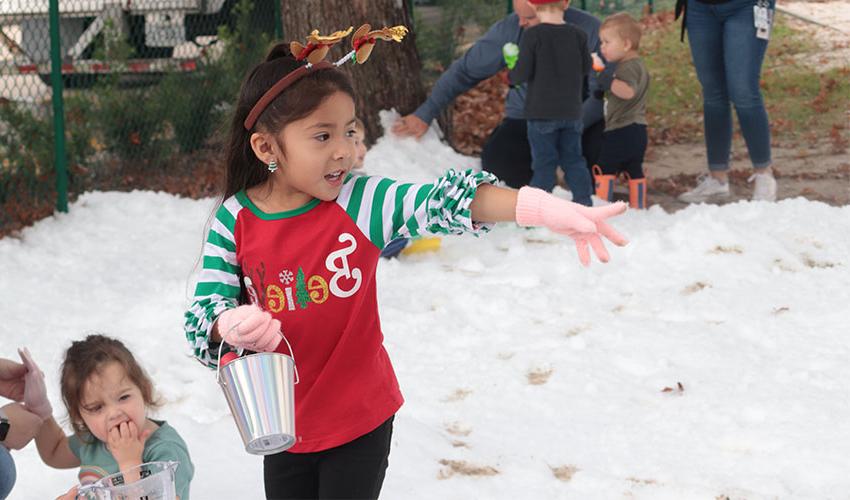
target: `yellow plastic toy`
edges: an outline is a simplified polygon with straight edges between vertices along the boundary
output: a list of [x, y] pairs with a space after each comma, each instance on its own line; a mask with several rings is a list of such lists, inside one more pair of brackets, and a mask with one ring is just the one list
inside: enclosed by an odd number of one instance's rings
[[407, 247], [403, 249], [401, 253], [404, 255], [419, 254], [417, 253], [435, 252], [439, 250], [441, 246], [441, 239], [438, 237], [420, 237], [422, 238], [413, 239]]

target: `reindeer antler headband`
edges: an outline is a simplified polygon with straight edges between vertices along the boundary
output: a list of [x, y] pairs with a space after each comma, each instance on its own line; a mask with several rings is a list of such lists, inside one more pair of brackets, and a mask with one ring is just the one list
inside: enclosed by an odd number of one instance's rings
[[317, 30], [313, 30], [307, 38], [306, 47], [295, 41], [290, 42], [290, 50], [298, 61], [307, 60], [307, 64], [301, 66], [285, 75], [268, 90], [263, 95], [251, 109], [243, 124], [246, 130], [250, 130], [267, 106], [288, 87], [301, 78], [312, 72], [337, 67], [352, 59], [356, 63], [363, 64], [368, 59], [377, 40], [401, 42], [409, 30], [404, 26], [385, 27], [379, 30], [371, 30], [370, 24], [364, 24], [357, 30], [352, 38], [352, 50], [339, 60], [333, 63], [323, 60], [332, 46], [340, 42], [352, 32], [352, 26], [343, 31], [337, 31], [327, 36], [321, 36]]

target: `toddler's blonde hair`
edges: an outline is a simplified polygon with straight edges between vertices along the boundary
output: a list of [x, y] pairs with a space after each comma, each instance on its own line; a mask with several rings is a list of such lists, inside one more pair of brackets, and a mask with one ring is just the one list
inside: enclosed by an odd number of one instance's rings
[[638, 51], [642, 34], [642, 29], [639, 23], [627, 13], [622, 12], [611, 15], [604, 20], [600, 27], [600, 31], [609, 29], [614, 31], [621, 39], [630, 43], [632, 50]]

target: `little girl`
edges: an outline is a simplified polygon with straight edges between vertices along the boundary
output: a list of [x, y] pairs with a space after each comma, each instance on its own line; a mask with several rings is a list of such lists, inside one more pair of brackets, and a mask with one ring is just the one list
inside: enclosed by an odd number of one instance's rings
[[[82, 341], [75, 341], [67, 351], [61, 370], [61, 393], [75, 434], [67, 437], [54, 418], [43, 388], [43, 377], [27, 378], [27, 392], [33, 385], [41, 383], [42, 387], [36, 400], [26, 402], [28, 408], [41, 408], [39, 415], [45, 419], [35, 441], [42, 460], [49, 466], [62, 469], [80, 467], [79, 480], [82, 485], [89, 484], [111, 474], [127, 471], [143, 463], [158, 461], [177, 461], [176, 480], [177, 495], [183, 500], [189, 499], [189, 487], [194, 471], [185, 442], [167, 422], [147, 418], [147, 410], [157, 407], [152, 383], [130, 352], [120, 341], [100, 335], [91, 335]], [[26, 360], [31, 373], [41, 373], [31, 360]], [[75, 487], [62, 498], [74, 498], [76, 491]]]
[[223, 200], [215, 213], [203, 252], [203, 264], [193, 303], [186, 314], [185, 332], [198, 360], [214, 368], [220, 343], [250, 350], [289, 353], [280, 332], [286, 336], [296, 356], [300, 382], [295, 388], [296, 444], [287, 451], [264, 457], [265, 494], [269, 498], [378, 498], [388, 463], [393, 418], [404, 400], [384, 346], [376, 300], [376, 267], [384, 244], [400, 237], [411, 238], [425, 232], [441, 234], [477, 233], [489, 229], [485, 222], [515, 221], [524, 226], [542, 225], [575, 239], [582, 263], [589, 264], [588, 244], [602, 261], [609, 260], [601, 235], [622, 246], [627, 243], [604, 220], [627, 209], [622, 203], [596, 208], [583, 207], [529, 187], [518, 191], [495, 187], [492, 173], [451, 170], [431, 184], [403, 184], [386, 178], [351, 175], [356, 156], [354, 91], [346, 74], [325, 62], [307, 68], [280, 43], [244, 79], [231, 128]]

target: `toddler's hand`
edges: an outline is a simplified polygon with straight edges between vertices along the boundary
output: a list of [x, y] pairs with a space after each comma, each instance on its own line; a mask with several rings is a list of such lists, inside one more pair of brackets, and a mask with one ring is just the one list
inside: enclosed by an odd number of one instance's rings
[[109, 430], [107, 438], [107, 447], [115, 460], [118, 464], [120, 469], [125, 470], [141, 464], [145, 442], [152, 433], [150, 430], [144, 430], [140, 433], [135, 423], [131, 421], [121, 423], [121, 424]]
[[590, 264], [590, 255], [588, 247], [592, 248], [600, 262], [608, 262], [610, 257], [600, 237], [603, 236], [619, 246], [624, 246], [629, 242], [604, 221], [608, 218], [626, 212], [627, 206], [620, 202], [601, 207], [588, 207], [558, 198], [542, 190], [526, 186], [519, 190], [516, 209], [516, 222], [522, 226], [543, 226], [557, 233], [571, 237], [575, 242], [581, 263], [586, 266]]
[[25, 376], [24, 401], [27, 410], [37, 415], [44, 420], [48, 418], [52, 415], [52, 408], [47, 397], [46, 389], [43, 372], [37, 366], [31, 356], [27, 348], [17, 349], [20, 356], [27, 371]]
[[243, 348], [258, 352], [274, 352], [282, 339], [280, 331], [281, 323], [276, 319], [272, 318], [271, 314], [254, 305], [243, 305], [223, 312], [218, 319], [218, 330], [223, 340], [233, 347]]
[[592, 61], [592, 69], [597, 72], [600, 72], [604, 70], [606, 66], [602, 60], [596, 52], [591, 53]]

